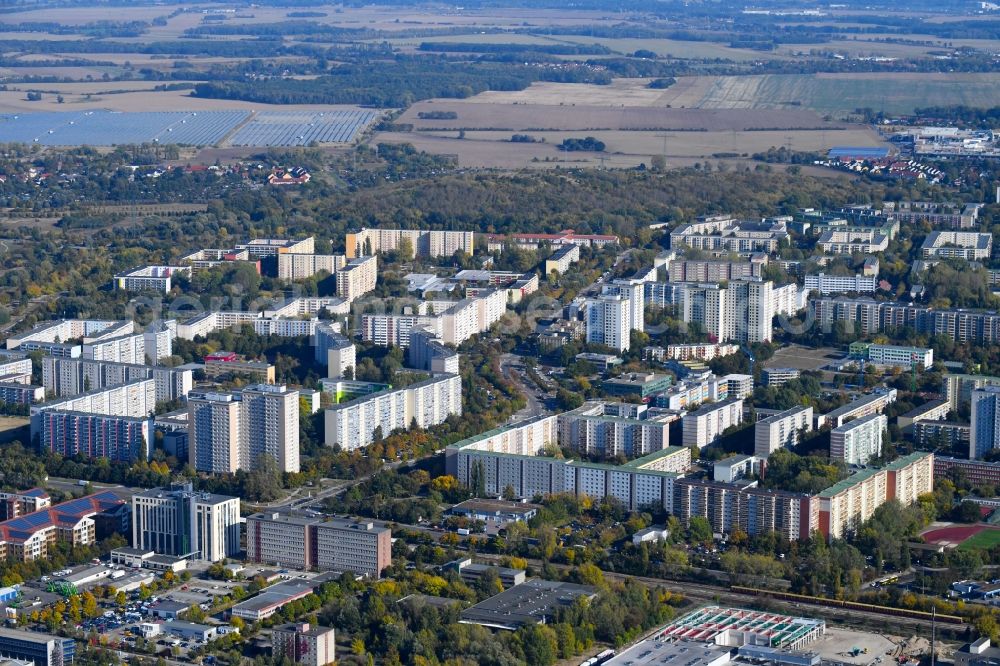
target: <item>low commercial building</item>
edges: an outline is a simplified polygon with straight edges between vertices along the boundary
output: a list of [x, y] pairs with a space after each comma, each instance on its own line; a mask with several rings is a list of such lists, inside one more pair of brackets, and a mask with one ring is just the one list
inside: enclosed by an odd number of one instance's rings
[[971, 643], [963, 645], [962, 649], [956, 650], [953, 654], [953, 662], [955, 666], [988, 666], [995, 663], [1000, 660], [1000, 648], [991, 646], [991, 641], [989, 637], [983, 637]]
[[591, 599], [596, 598], [596, 590], [589, 586], [538, 579], [534, 579], [510, 588], [461, 612], [459, 622], [465, 624], [476, 624], [490, 628], [513, 631], [522, 627], [553, 622], [557, 608], [571, 606], [578, 598]]
[[277, 626], [272, 629], [272, 656], [279, 661], [287, 659], [293, 663], [305, 666], [327, 666], [335, 663], [335, 632], [333, 628], [323, 627], [305, 622], [298, 622]]
[[707, 606], [691, 612], [672, 622], [654, 634], [655, 640], [690, 639], [732, 648], [744, 645], [762, 645], [770, 647], [797, 650], [825, 635], [826, 626], [823, 620], [782, 615], [767, 611]]
[[755, 425], [754, 454], [759, 457], [765, 459], [776, 450], [783, 448], [792, 448], [800, 442], [803, 435], [813, 430], [813, 407], [794, 407], [790, 409], [760, 420]]
[[287, 604], [312, 594], [314, 590], [313, 584], [299, 580], [292, 580], [263, 589], [258, 595], [232, 606], [231, 615], [252, 622], [259, 622], [272, 616]]
[[482, 499], [470, 499], [453, 506], [450, 510], [451, 514], [468, 518], [469, 520], [482, 521], [489, 525], [504, 526], [514, 522], [526, 523], [536, 515], [540, 507], [534, 504]]
[[909, 369], [915, 367], [922, 369], [930, 369], [934, 364], [933, 348], [923, 348], [855, 342], [850, 345], [849, 351], [851, 356], [855, 358], [861, 358], [875, 365], [898, 367]]
[[74, 662], [76, 650], [76, 644], [73, 638], [64, 638], [43, 633], [24, 631], [3, 627], [0, 631], [0, 654], [7, 658], [26, 660], [35, 666], [67, 666]]
[[608, 660], [603, 662], [603, 666], [669, 666], [673, 664], [682, 664], [686, 666], [724, 666], [731, 662], [732, 648], [690, 640], [665, 641], [661, 640], [644, 640], [621, 651]]
[[629, 373], [624, 375], [607, 379], [602, 382], [601, 386], [604, 393], [613, 396], [626, 396], [635, 395], [644, 399], [653, 394], [661, 392], [669, 388], [672, 382], [672, 375], [651, 373]]
[[495, 573], [502, 585], [507, 588], [524, 583], [526, 579], [526, 571], [522, 569], [517, 569], [506, 567], [500, 567], [490, 564], [474, 564], [470, 558], [463, 558], [443, 565], [444, 569], [457, 571], [466, 583], [473, 585], [489, 573]]
[[216, 637], [217, 631], [217, 627], [177, 620], [163, 624], [165, 631], [169, 634], [185, 640], [191, 640], [206, 643], [212, 640]]
[[683, 446], [703, 448], [717, 441], [721, 438], [724, 431], [743, 422], [743, 400], [739, 398], [729, 398], [724, 402], [706, 405], [693, 412], [686, 413], [682, 419], [683, 439]]
[[251, 515], [246, 520], [246, 548], [248, 561], [302, 569], [348, 572], [378, 578], [391, 562], [391, 533], [388, 528], [375, 526], [372, 522], [357, 522], [318, 516], [302, 516], [286, 513], [271, 512]]

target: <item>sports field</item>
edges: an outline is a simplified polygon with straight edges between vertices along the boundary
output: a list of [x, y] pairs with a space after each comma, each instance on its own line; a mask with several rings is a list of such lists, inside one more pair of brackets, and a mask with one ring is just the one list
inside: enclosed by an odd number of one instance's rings
[[975, 534], [961, 543], [958, 547], [961, 550], [969, 550], [990, 549], [996, 546], [1000, 545], [1000, 529], [985, 529]]

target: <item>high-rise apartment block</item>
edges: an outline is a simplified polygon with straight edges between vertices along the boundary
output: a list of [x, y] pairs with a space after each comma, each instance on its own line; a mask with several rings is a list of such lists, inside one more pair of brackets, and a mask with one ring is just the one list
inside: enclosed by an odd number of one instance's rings
[[346, 262], [344, 255], [327, 255], [282, 253], [277, 256], [277, 271], [279, 279], [292, 281], [306, 279], [321, 272], [325, 272], [329, 274], [334, 274], [344, 266]]
[[871, 414], [848, 422], [831, 430], [830, 451], [831, 460], [839, 460], [851, 465], [865, 465], [871, 460], [880, 456], [882, 452], [883, 437], [888, 427], [887, 418], [882, 414]]
[[695, 411], [685, 414], [682, 419], [683, 443], [684, 447], [696, 447], [700, 449], [711, 444], [720, 439], [726, 429], [741, 424], [743, 420], [743, 398], [730, 397], [725, 401], [706, 405]]
[[190, 463], [199, 471], [226, 473], [255, 469], [262, 454], [272, 457], [282, 472], [299, 472], [299, 393], [284, 386], [259, 384], [248, 387], [237, 393], [193, 392], [188, 395], [188, 441]]
[[719, 342], [735, 342], [748, 343], [769, 342], [772, 338], [772, 322], [775, 315], [795, 307], [786, 303], [779, 311], [773, 283], [758, 281], [734, 281], [725, 286], [718, 284], [685, 285], [678, 295], [678, 311], [683, 321], [698, 324], [710, 335], [715, 337]]
[[1000, 447], [1000, 386], [986, 386], [972, 391], [971, 408], [971, 425], [969, 459], [975, 459], [980, 458], [993, 449]]
[[312, 625], [306, 621], [276, 626], [272, 630], [272, 656], [279, 661], [287, 659], [294, 664], [306, 666], [327, 666], [335, 663], [335, 629]]
[[758, 421], [755, 425], [755, 442], [754, 455], [760, 458], [766, 458], [775, 451], [782, 448], [791, 448], [798, 444], [803, 434], [810, 432], [813, 428], [813, 407], [795, 407]]
[[354, 233], [348, 233], [345, 242], [347, 259], [365, 255], [372, 255], [382, 252], [397, 251], [407, 243], [414, 257], [426, 257], [431, 258], [452, 256], [460, 250], [471, 257], [474, 253], [474, 233], [465, 231], [413, 230], [389, 229], [370, 229], [366, 228]]
[[594, 402], [587, 403], [579, 408], [558, 415], [559, 435], [559, 444], [584, 454], [611, 457], [623, 456], [632, 458], [647, 455], [669, 447], [669, 428], [671, 423], [680, 417], [674, 412], [660, 414], [658, 410], [647, 410], [645, 404], [634, 414], [620, 415], [615, 412], [617, 405]]
[[327, 365], [327, 377], [336, 379], [345, 377], [345, 373], [353, 374], [356, 363], [356, 350], [353, 342], [339, 331], [339, 326], [327, 323], [317, 325], [313, 340], [315, 351], [315, 359], [318, 364]]
[[462, 411], [461, 395], [462, 389], [460, 376], [443, 374], [397, 389], [390, 389], [357, 398], [331, 407], [325, 411], [326, 435], [326, 445], [352, 450], [370, 445], [375, 442], [378, 435], [385, 436], [396, 430], [405, 430], [415, 423], [417, 427], [425, 428], [442, 423], [451, 415], [460, 415]]
[[349, 301], [358, 298], [374, 289], [377, 282], [377, 256], [362, 256], [349, 259], [343, 267], [337, 270], [335, 275], [336, 287], [336, 295]]
[[189, 368], [174, 368], [81, 359], [73, 359], [53, 357], [42, 357], [42, 384], [47, 392], [57, 397], [69, 397], [92, 391], [111, 387], [142, 379], [154, 380], [156, 402], [165, 402], [184, 398], [193, 387], [193, 370]]
[[247, 519], [247, 559], [252, 562], [271, 564], [299, 569], [349, 572], [378, 578], [391, 562], [391, 534], [388, 528], [375, 526], [369, 522], [356, 522], [325, 517], [295, 515], [285, 513], [269, 512], [251, 515]]
[[584, 312], [586, 327], [586, 339], [588, 343], [599, 344], [620, 351], [627, 351], [630, 347], [632, 319], [632, 304], [628, 296], [617, 294], [603, 294], [595, 298], [587, 299], [584, 308]]
[[217, 562], [240, 552], [240, 498], [193, 491], [191, 484], [187, 483], [159, 489], [145, 490], [132, 497], [132, 542], [135, 547], [154, 551], [160, 554]]

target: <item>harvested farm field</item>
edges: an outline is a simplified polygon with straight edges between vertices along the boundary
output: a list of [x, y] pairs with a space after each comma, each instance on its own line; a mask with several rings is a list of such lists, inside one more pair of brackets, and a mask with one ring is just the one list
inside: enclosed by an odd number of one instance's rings
[[[415, 130], [447, 129], [528, 131], [533, 130], [664, 130], [733, 131], [801, 129], [837, 129], [849, 127], [844, 123], [826, 121], [815, 112], [801, 109], [765, 110], [759, 109], [691, 109], [644, 106], [614, 107], [607, 106], [526, 104], [489, 104], [439, 99], [415, 104], [396, 121], [401, 124], [412, 124]], [[428, 118], [428, 114], [455, 114], [453, 119]]]

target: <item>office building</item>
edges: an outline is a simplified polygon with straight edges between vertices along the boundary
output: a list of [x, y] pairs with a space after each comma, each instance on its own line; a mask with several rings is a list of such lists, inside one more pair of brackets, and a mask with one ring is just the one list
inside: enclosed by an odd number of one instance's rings
[[50, 558], [50, 549], [59, 541], [67, 542], [73, 545], [94, 545], [96, 541], [95, 515], [119, 506], [125, 502], [111, 491], [104, 491], [68, 501], [0, 522], [0, 559], [24, 562]]
[[474, 232], [468, 231], [378, 229], [362, 228], [359, 232], [347, 234], [345, 242], [346, 254], [348, 259], [366, 255], [373, 255], [383, 252], [399, 251], [408, 245], [413, 256], [403, 258], [423, 257], [432, 258], [449, 257], [460, 251], [469, 256], [474, 255]]
[[731, 397], [720, 403], [708, 404], [695, 411], [685, 414], [682, 419], [683, 441], [683, 446], [701, 449], [719, 440], [726, 429], [741, 424], [743, 420], [743, 399]]
[[391, 533], [388, 528], [375, 526], [372, 522], [356, 522], [320, 516], [300, 516], [286, 513], [268, 512], [247, 516], [247, 557], [248, 561], [298, 569], [347, 572], [378, 578], [391, 563]]
[[362, 256], [349, 259], [346, 264], [335, 273], [336, 291], [337, 296], [346, 300], [351, 301], [373, 290], [377, 282], [377, 256]]
[[580, 257], [580, 247], [574, 244], [565, 244], [556, 248], [552, 255], [545, 260], [545, 276], [549, 275], [554, 272], [560, 275], [567, 272], [572, 264], [578, 262]]
[[288, 660], [295, 664], [300, 664], [304, 666], [327, 666], [335, 663], [335, 629], [312, 625], [306, 621], [275, 626], [272, 630], [272, 657], [277, 661]]
[[823, 296], [835, 293], [874, 293], [878, 286], [878, 276], [867, 276], [859, 274], [852, 276], [841, 276], [827, 275], [822, 272], [816, 275], [806, 275], [804, 286], [807, 291], [817, 291]]
[[795, 407], [758, 421], [755, 425], [754, 452], [755, 456], [765, 459], [776, 450], [783, 448], [792, 448], [798, 444], [804, 435], [813, 430], [813, 407]]
[[831, 460], [842, 461], [849, 465], [860, 466], [868, 464], [870, 460], [880, 457], [882, 453], [883, 438], [887, 432], [888, 424], [887, 418], [881, 414], [871, 414], [853, 420], [831, 430], [830, 451]]
[[193, 386], [193, 372], [191, 368], [181, 367], [173, 368], [81, 359], [72, 359], [53, 357], [42, 357], [42, 381], [45, 391], [56, 397], [69, 397], [92, 391], [109, 388], [137, 380], [154, 380], [155, 402], [166, 402], [185, 398]]
[[321, 272], [333, 274], [346, 264], [346, 258], [342, 255], [293, 254], [289, 253], [282, 253], [277, 256], [277, 277], [281, 280], [291, 281], [307, 279]]
[[193, 491], [190, 482], [165, 488], [146, 490], [132, 496], [132, 543], [137, 548], [154, 551], [159, 554], [216, 562], [240, 553], [240, 498]]
[[152, 456], [153, 434], [153, 420], [147, 417], [114, 416], [65, 410], [46, 410], [39, 415], [40, 423], [38, 446], [43, 450], [69, 457], [80, 455], [89, 459], [107, 459], [112, 461], [130, 463], [149, 460]]
[[188, 397], [188, 442], [190, 463], [199, 471], [222, 473], [233, 473], [240, 469], [251, 470], [259, 464], [261, 455], [270, 455], [282, 472], [299, 472], [299, 391], [287, 389], [284, 385], [269, 385], [257, 384], [235, 393], [205, 392], [191, 392]]
[[586, 340], [589, 343], [602, 345], [618, 351], [628, 351], [630, 347], [632, 318], [631, 301], [627, 296], [610, 294], [588, 299], [585, 304]]
[[169, 293], [172, 287], [172, 278], [176, 275], [191, 275], [191, 266], [160, 266], [152, 265], [138, 268], [127, 272], [116, 274], [114, 278], [115, 284], [118, 289], [129, 291], [154, 291], [162, 293]]
[[643, 399], [669, 389], [672, 383], [672, 376], [667, 374], [647, 373], [629, 373], [609, 378], [601, 383], [602, 390], [608, 395], [621, 397], [630, 396], [637, 396]]
[[75, 661], [76, 645], [74, 639], [55, 636], [50, 634], [25, 631], [5, 627], [0, 629], [0, 657], [16, 660], [21, 660], [25, 663], [35, 666], [69, 666]]
[[969, 454], [969, 458], [974, 460], [980, 458], [993, 449], [1000, 447], [1000, 387], [992, 386], [986, 386], [972, 391], [971, 408], [971, 424]]
[[992, 234], [960, 231], [932, 231], [925, 239], [921, 247], [921, 256], [926, 259], [931, 258], [958, 258], [970, 261], [982, 261], [990, 259], [992, 252]]
[[339, 331], [339, 327], [328, 323], [322, 323], [317, 326], [313, 340], [315, 352], [315, 359], [318, 364], [327, 365], [327, 377], [333, 379], [343, 378], [348, 374], [353, 375], [356, 364], [356, 350], [353, 342]]
[[462, 389], [460, 376], [443, 373], [399, 389], [390, 389], [344, 402], [327, 409], [325, 413], [326, 433], [326, 445], [351, 450], [371, 445], [378, 436], [384, 437], [397, 430], [405, 430], [413, 426], [426, 428], [443, 423], [451, 415], [460, 415], [462, 411], [461, 395]]

